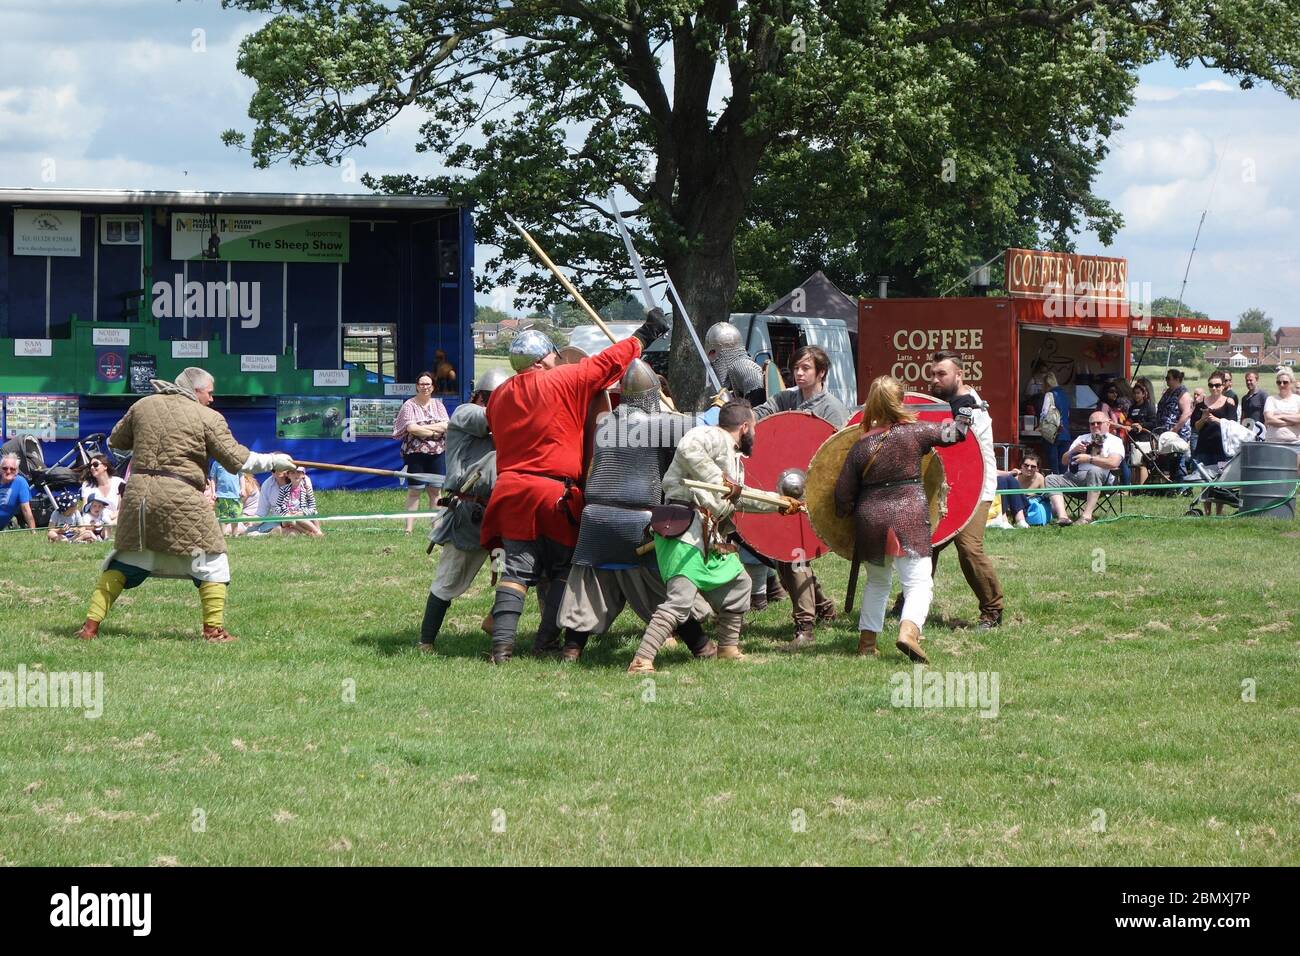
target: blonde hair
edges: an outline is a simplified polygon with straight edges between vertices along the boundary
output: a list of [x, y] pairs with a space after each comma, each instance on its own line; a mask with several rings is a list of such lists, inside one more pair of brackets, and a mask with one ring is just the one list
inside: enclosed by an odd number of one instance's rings
[[904, 401], [904, 389], [902, 383], [892, 376], [882, 375], [872, 381], [863, 411], [862, 430], [868, 431], [874, 428], [890, 426], [894, 424], [915, 422], [917, 419], [914, 413], [907, 411]]
[[1059, 386], [1059, 382], [1055, 373], [1049, 371], [1044, 376], [1043, 381], [1046, 388], [1054, 388]]

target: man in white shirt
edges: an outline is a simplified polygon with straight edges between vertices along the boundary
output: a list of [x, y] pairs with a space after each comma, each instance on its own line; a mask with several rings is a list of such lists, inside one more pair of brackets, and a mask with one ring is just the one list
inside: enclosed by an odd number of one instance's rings
[[[935, 395], [950, 402], [954, 417], [962, 406], [972, 409], [971, 431], [975, 434], [984, 462], [984, 482], [976, 515], [953, 539], [965, 579], [978, 600], [980, 612], [979, 627], [986, 629], [1000, 627], [1004, 606], [1003, 594], [995, 568], [983, 547], [985, 524], [984, 515], [996, 496], [997, 471], [993, 445], [992, 421], [986, 404], [975, 390], [965, 385], [962, 361], [959, 353], [947, 351], [934, 353], [931, 366], [932, 390]], [[946, 547], [946, 543], [933, 549], [933, 567], [936, 572], [940, 552]]]
[[[1089, 434], [1077, 437], [1062, 458], [1065, 474], [1047, 476], [1046, 483], [1047, 488], [1081, 488], [1096, 489], [1108, 483], [1112, 472], [1119, 467], [1124, 455], [1124, 447], [1121, 439], [1109, 433], [1110, 421], [1106, 412], [1094, 411], [1089, 418]], [[1049, 494], [1050, 503], [1059, 525], [1069, 525], [1073, 523], [1067, 514], [1063, 494]], [[1093, 512], [1100, 498], [1100, 491], [1089, 490], [1077, 523], [1086, 524], [1092, 521]]]

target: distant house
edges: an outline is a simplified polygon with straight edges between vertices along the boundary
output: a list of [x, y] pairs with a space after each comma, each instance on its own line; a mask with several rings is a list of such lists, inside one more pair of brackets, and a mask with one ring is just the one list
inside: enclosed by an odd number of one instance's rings
[[1232, 333], [1229, 343], [1214, 346], [1205, 353], [1205, 360], [1218, 366], [1239, 369], [1256, 367], [1262, 364], [1270, 364], [1277, 359], [1270, 359], [1269, 355], [1273, 350], [1264, 345], [1264, 333]]
[[1277, 334], [1277, 345], [1278, 355], [1277, 364], [1294, 365], [1300, 357], [1300, 326], [1281, 327]]
[[472, 334], [475, 347], [482, 347], [494, 345], [497, 340], [500, 327], [498, 323], [476, 322], [472, 324]]

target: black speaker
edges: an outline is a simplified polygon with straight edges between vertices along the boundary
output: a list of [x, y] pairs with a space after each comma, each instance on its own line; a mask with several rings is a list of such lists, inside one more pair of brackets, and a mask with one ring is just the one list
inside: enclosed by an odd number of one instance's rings
[[437, 244], [437, 266], [439, 280], [453, 281], [459, 278], [459, 243], [455, 240], [440, 240]]

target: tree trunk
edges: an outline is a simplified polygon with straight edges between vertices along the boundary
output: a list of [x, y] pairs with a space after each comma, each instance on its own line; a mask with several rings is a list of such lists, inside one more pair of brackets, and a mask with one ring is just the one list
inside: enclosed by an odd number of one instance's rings
[[[733, 242], [708, 243], [712, 251], [701, 250], [668, 262], [669, 273], [683, 301], [701, 343], [709, 326], [729, 319], [732, 302], [738, 286]], [[713, 390], [709, 385], [703, 362], [685, 327], [674, 310], [669, 373], [669, 383], [677, 407], [682, 410], [698, 408], [701, 402], [711, 397]]]

